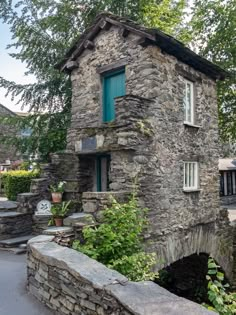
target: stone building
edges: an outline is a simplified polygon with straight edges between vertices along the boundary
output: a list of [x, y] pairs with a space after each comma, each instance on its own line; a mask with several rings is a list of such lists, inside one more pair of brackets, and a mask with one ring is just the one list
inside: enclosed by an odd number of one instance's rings
[[150, 209], [149, 214], [150, 227], [145, 236], [149, 249], [157, 252], [163, 264], [167, 265], [184, 257], [197, 253], [205, 253], [213, 255], [229, 275], [232, 270], [232, 246], [226, 214], [221, 212], [219, 204], [219, 179], [218, 170], [219, 148], [216, 81], [224, 79], [227, 74], [217, 66], [197, 55], [172, 37], [156, 29], [148, 29], [126, 19], [109, 14], [101, 13], [70, 50], [62, 62], [57, 66], [60, 70], [70, 72], [72, 84], [72, 119], [68, 134], [68, 151], [53, 162], [56, 166], [58, 178], [68, 180], [77, 198], [81, 198], [84, 210], [91, 213], [98, 210], [108, 192], [119, 195], [130, 193], [137, 181], [139, 201]]

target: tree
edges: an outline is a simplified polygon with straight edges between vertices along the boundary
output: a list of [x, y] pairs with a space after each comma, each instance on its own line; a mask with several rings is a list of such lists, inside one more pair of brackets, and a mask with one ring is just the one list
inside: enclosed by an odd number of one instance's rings
[[[30, 115], [30, 125], [33, 129], [32, 136], [27, 138], [23, 142], [17, 139], [18, 147], [24, 151], [27, 145], [29, 153], [43, 153], [43, 157], [48, 157], [49, 149], [52, 152], [65, 147], [66, 142], [63, 140], [63, 145], [59, 145], [52, 137], [48, 137], [49, 128], [42, 128], [46, 116], [38, 114], [47, 111], [47, 124], [57, 140], [66, 139], [66, 131], [70, 121], [71, 91], [69, 76], [56, 70], [53, 66], [62, 59], [69, 47], [78, 39], [80, 34], [99, 12], [104, 10], [134, 19], [149, 26], [158, 26], [164, 31], [177, 35], [178, 26], [184, 13], [184, 0], [100, 0], [17, 0], [15, 5], [12, 0], [2, 0], [0, 4], [0, 18], [5, 23], [9, 24], [12, 35], [12, 42], [8, 47], [11, 56], [27, 64], [27, 73], [32, 74], [36, 77], [37, 83], [25, 85], [17, 84], [0, 77], [0, 87], [7, 89], [7, 93], [11, 95], [13, 99], [18, 96], [23, 108], [27, 106], [30, 112], [38, 115]], [[63, 129], [58, 121], [61, 117]], [[53, 115], [62, 111], [62, 115]], [[48, 146], [48, 152], [44, 151]], [[24, 123], [20, 120], [19, 124]], [[41, 145], [44, 140], [45, 144]]]
[[200, 54], [209, 59], [216, 64], [228, 71], [230, 75], [224, 82], [218, 82], [218, 103], [220, 131], [220, 134], [223, 141], [229, 140], [235, 142], [236, 136], [236, 0], [230, 0], [225, 1], [219, 0], [210, 0], [206, 1], [202, 0], [198, 0], [194, 2], [193, 15], [191, 23], [194, 41], [197, 45]]

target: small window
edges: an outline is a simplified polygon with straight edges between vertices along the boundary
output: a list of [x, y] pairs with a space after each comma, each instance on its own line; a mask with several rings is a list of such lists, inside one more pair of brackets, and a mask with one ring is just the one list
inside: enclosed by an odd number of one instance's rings
[[185, 81], [184, 101], [184, 113], [185, 115], [184, 122], [190, 124], [194, 124], [194, 83], [190, 81], [186, 80]]
[[194, 190], [199, 189], [199, 167], [198, 162], [184, 162], [184, 189], [187, 190]]

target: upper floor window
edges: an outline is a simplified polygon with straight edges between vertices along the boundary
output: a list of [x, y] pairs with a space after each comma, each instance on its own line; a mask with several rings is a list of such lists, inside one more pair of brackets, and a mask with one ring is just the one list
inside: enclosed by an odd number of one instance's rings
[[184, 187], [182, 187], [186, 190], [194, 190], [199, 189], [199, 166], [198, 162], [184, 162]]
[[120, 96], [124, 96], [125, 94], [126, 89], [125, 84], [125, 69], [123, 68], [116, 71], [107, 73], [103, 75], [102, 81], [103, 87], [103, 111], [102, 115], [103, 119], [103, 122], [109, 122], [115, 119], [115, 98]]
[[185, 115], [184, 122], [190, 124], [194, 124], [194, 83], [190, 81], [186, 80], [185, 81], [184, 101], [184, 113]]

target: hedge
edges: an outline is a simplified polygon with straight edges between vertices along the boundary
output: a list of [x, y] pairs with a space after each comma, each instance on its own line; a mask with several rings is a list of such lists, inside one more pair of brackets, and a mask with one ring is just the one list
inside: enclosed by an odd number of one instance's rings
[[29, 192], [30, 190], [31, 179], [39, 177], [39, 172], [37, 171], [32, 171], [18, 170], [16, 171], [11, 171], [2, 173], [1, 176], [3, 182], [5, 195], [9, 200], [13, 200], [13, 201], [17, 199], [17, 194], [22, 193]]

